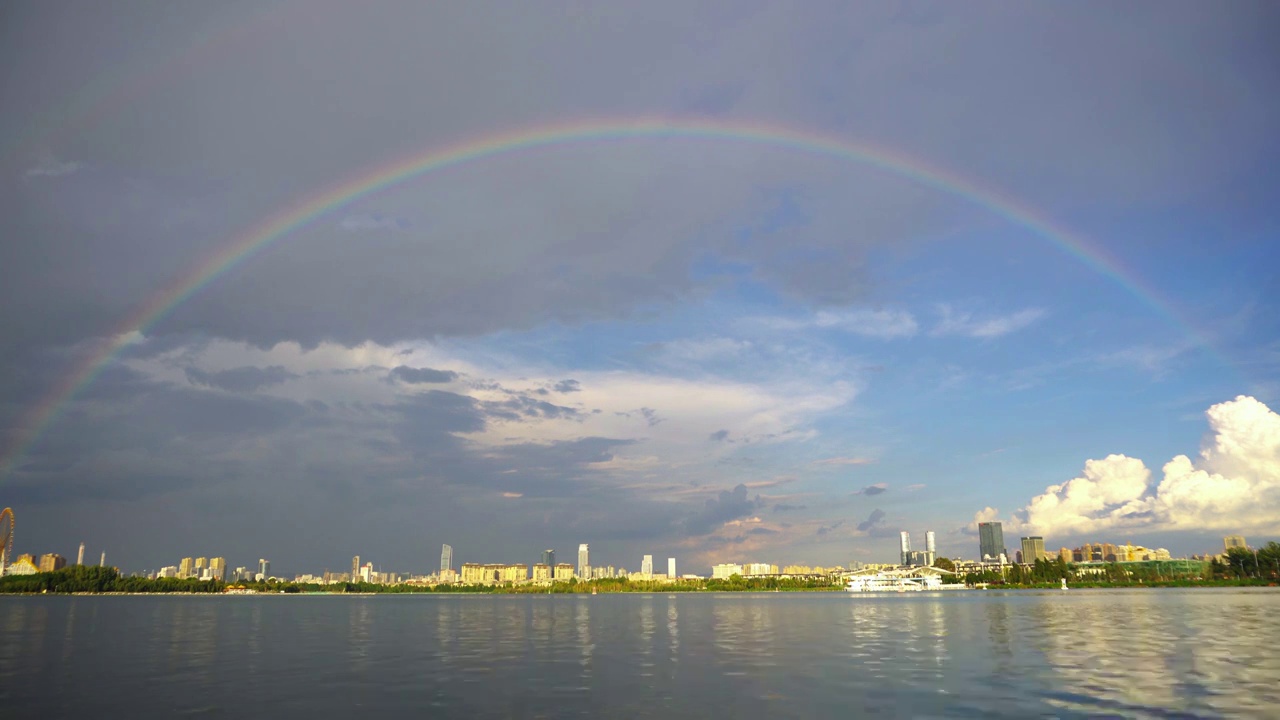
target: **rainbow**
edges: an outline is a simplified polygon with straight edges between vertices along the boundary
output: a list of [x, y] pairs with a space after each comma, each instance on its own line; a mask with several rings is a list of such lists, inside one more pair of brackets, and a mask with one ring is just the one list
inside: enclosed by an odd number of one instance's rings
[[92, 351], [26, 415], [18, 428], [18, 437], [0, 458], [0, 478], [13, 471], [34, 442], [54, 423], [72, 398], [90, 383], [126, 347], [197, 292], [276, 241], [334, 211], [390, 187], [424, 175], [483, 159], [515, 152], [590, 142], [617, 141], [640, 138], [677, 138], [762, 145], [849, 161], [878, 169], [977, 204], [1009, 222], [1032, 231], [1078, 261], [1109, 278], [1201, 346], [1212, 348], [1206, 339], [1182, 321], [1160, 299], [1103, 252], [1026, 205], [979, 184], [900, 153], [831, 136], [766, 125], [717, 120], [628, 119], [551, 125], [471, 139], [449, 147], [432, 149], [408, 159], [382, 165], [314, 194], [255, 224], [229, 244], [208, 257], [133, 312], [117, 330]]

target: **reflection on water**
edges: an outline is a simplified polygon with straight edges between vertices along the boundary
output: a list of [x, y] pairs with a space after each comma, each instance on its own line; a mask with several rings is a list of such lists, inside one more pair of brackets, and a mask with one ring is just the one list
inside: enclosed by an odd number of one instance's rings
[[260, 716], [334, 717], [352, 714], [527, 717], [749, 717], [884, 716], [1078, 717], [1267, 716], [1280, 700], [1275, 681], [1280, 675], [1280, 593], [1272, 591], [1076, 591], [1063, 592], [982, 592], [850, 597], [844, 594], [710, 594], [571, 596], [202, 597], [0, 598], [0, 717], [97, 716], [129, 711], [136, 718], [196, 713], [234, 717], [250, 706]]

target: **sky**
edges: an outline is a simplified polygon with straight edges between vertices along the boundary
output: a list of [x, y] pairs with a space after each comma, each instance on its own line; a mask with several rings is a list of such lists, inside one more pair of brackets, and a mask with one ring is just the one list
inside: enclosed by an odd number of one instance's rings
[[1274, 3], [644, 3], [345, 3], [8, 2], [0, 15], [0, 505], [15, 509], [15, 552], [102, 553], [126, 571], [161, 568], [187, 556], [225, 556], [233, 568], [266, 557], [283, 574], [344, 569], [356, 553], [385, 571], [432, 572], [447, 541], [457, 562], [537, 562], [544, 547], [567, 559], [588, 542], [593, 563], [638, 569], [642, 554], [677, 558], [681, 571], [706, 573], [718, 561], [826, 565], [896, 560], [899, 531], [936, 531], [940, 555], [975, 558], [978, 521], [1001, 520], [1011, 551], [1021, 535], [1043, 535], [1047, 548], [1128, 541], [1181, 554], [1220, 550], [1222, 535], [1242, 533], [1253, 543], [1280, 538], [1280, 95]]

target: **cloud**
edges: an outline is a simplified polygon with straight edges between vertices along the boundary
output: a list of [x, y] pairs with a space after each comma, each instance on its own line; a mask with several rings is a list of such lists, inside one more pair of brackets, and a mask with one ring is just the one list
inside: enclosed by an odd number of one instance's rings
[[252, 392], [263, 387], [279, 384], [300, 377], [281, 366], [277, 365], [268, 367], [258, 367], [248, 366], [213, 372], [207, 372], [195, 367], [185, 368], [186, 377], [191, 384], [237, 392]]
[[509, 420], [519, 420], [529, 418], [561, 419], [576, 417], [579, 413], [578, 409], [558, 405], [523, 394], [513, 392], [508, 399], [499, 401], [483, 401], [480, 406], [493, 417]]
[[856, 466], [872, 464], [876, 461], [872, 459], [863, 457], [833, 457], [815, 461], [812, 464], [819, 465], [848, 466]]
[[846, 520], [840, 520], [828, 526], [821, 526], [816, 531], [816, 535], [820, 536], [824, 536], [830, 532], [841, 527], [845, 524]]
[[887, 491], [888, 487], [887, 483], [882, 482], [869, 485], [853, 493], [855, 495], [863, 495], [872, 496], [881, 494]]
[[728, 438], [730, 432], [726, 429], [722, 429], [712, 433], [708, 436], [708, 440], [715, 442], [725, 442]]
[[731, 490], [720, 491], [718, 498], [707, 499], [701, 512], [687, 519], [684, 524], [685, 531], [692, 536], [705, 535], [725, 524], [751, 515], [760, 505], [757, 500], [748, 498], [746, 484], [739, 484]]
[[885, 512], [879, 509], [874, 509], [870, 514], [866, 520], [861, 522], [856, 526], [858, 531], [865, 534], [872, 535], [884, 529], [883, 521], [886, 516]]
[[438, 383], [447, 383], [456, 380], [459, 376], [458, 372], [428, 368], [413, 368], [408, 366], [400, 365], [391, 370], [388, 377], [406, 383], [415, 384]]
[[807, 509], [807, 505], [796, 505], [781, 503], [773, 505], [772, 510], [775, 512], [789, 512]]
[[581, 386], [578, 380], [572, 379], [565, 379], [555, 384], [553, 388], [556, 392], [568, 394], [567, 393], [581, 392]]
[[43, 156], [36, 165], [28, 169], [24, 174], [28, 177], [58, 177], [68, 175], [76, 172], [84, 167], [84, 163], [72, 161], [60, 161], [52, 156]]
[[938, 308], [940, 319], [930, 334], [936, 336], [962, 336], [976, 338], [993, 338], [1003, 336], [1027, 327], [1045, 315], [1042, 309], [1025, 309], [1009, 315], [984, 318], [975, 318], [971, 313], [954, 310], [950, 305], [940, 304]]
[[521, 498], [525, 495], [523, 493], [507, 491], [502, 493], [502, 497], [511, 499], [514, 498]]
[[412, 225], [407, 219], [390, 217], [375, 213], [374, 214], [358, 213], [347, 215], [340, 223], [341, 228], [348, 231], [406, 230]]
[[[1179, 454], [1163, 466], [1161, 481], [1153, 485], [1151, 472], [1141, 460], [1117, 454], [1086, 461], [1082, 476], [1047, 488], [1007, 521], [1011, 529], [1044, 535], [1077, 536], [1109, 530], [1227, 531], [1280, 533], [1280, 416], [1255, 398], [1242, 396], [1213, 406], [1205, 412], [1211, 429], [1197, 461]], [[999, 518], [995, 509], [986, 508], [975, 516], [974, 523]]]
[[878, 310], [859, 309], [842, 311], [821, 311], [810, 317], [797, 319], [791, 318], [764, 318], [757, 321], [773, 329], [787, 331], [810, 329], [833, 329], [869, 337], [888, 339], [914, 336], [918, 331], [918, 324], [912, 314], [904, 310]]

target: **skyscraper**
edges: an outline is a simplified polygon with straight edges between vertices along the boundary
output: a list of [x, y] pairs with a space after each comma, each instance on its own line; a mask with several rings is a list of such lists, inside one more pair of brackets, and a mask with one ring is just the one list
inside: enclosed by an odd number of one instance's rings
[[641, 573], [646, 577], [651, 577], [653, 573], [653, 564], [652, 555], [644, 555], [642, 559]]
[[1002, 524], [998, 522], [986, 522], [978, 524], [980, 543], [980, 560], [997, 560], [1001, 554], [1005, 554], [1005, 547], [1003, 539]]
[[1224, 536], [1224, 550], [1229, 550], [1233, 548], [1240, 548], [1247, 549], [1248, 547], [1245, 538], [1239, 535]]
[[900, 565], [911, 565], [911, 548], [909, 532], [905, 531], [900, 531]]
[[1022, 562], [1026, 564], [1033, 564], [1039, 559], [1046, 558], [1045, 549], [1043, 537], [1037, 536], [1031, 536], [1020, 538], [1022, 558]]
[[445, 572], [452, 569], [453, 549], [451, 545], [443, 543], [440, 562], [440, 571]]
[[667, 563], [667, 574], [669, 579], [674, 579], [676, 576], [676, 563], [675, 558], [668, 558]]
[[100, 559], [100, 566], [105, 566], [105, 552], [104, 550], [101, 554]]
[[584, 543], [579, 545], [578, 554], [578, 577], [583, 578], [589, 578], [590, 574], [589, 553], [588, 544]]
[[188, 578], [192, 576], [193, 572], [193, 559], [189, 557], [181, 559], [178, 573], [178, 577], [183, 578]]
[[360, 573], [360, 555], [353, 556], [351, 575], [351, 582], [358, 582]]
[[936, 537], [934, 531], [926, 531], [926, 544], [925, 551], [926, 553], [925, 564], [929, 566], [933, 565], [936, 558]]
[[77, 559], [77, 565], [84, 565], [85, 542], [80, 543]]
[[264, 580], [270, 576], [269, 568], [270, 564], [270, 561], [266, 559], [260, 559], [259, 561], [258, 572], [262, 575]]
[[213, 579], [220, 581], [226, 581], [226, 559], [221, 557], [211, 558], [210, 565], [211, 575]]
[[545, 549], [542, 554], [542, 564], [554, 569], [556, 564], [555, 561], [556, 554], [554, 549]]

